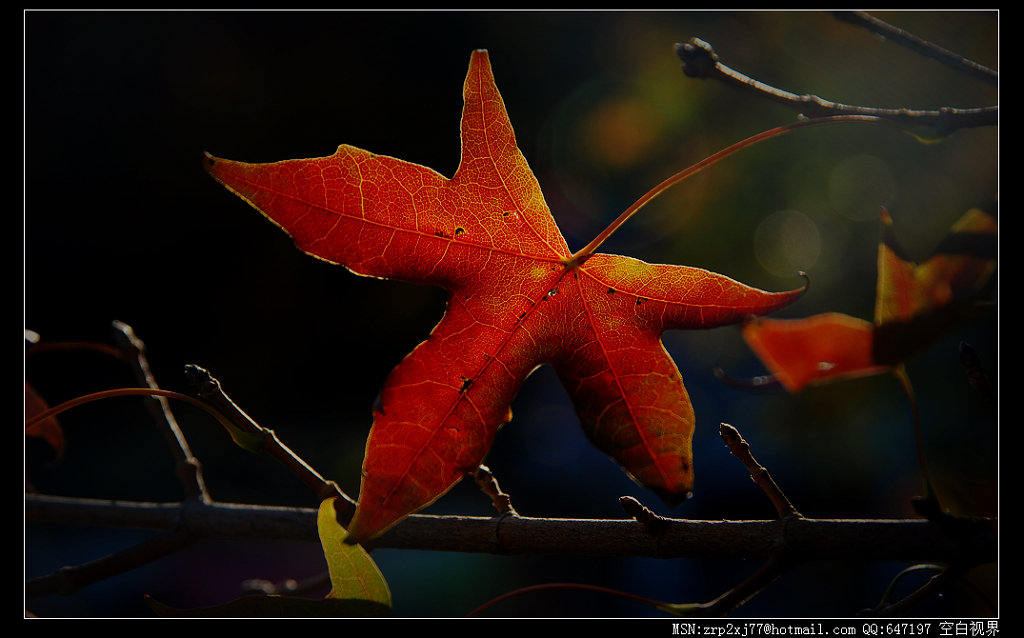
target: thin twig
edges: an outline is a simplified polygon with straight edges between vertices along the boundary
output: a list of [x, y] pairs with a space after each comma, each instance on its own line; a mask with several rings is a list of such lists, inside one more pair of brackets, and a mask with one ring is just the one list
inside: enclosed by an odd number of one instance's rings
[[279, 440], [274, 431], [259, 425], [233, 402], [223, 390], [218, 380], [206, 370], [196, 365], [186, 365], [186, 375], [190, 384], [195, 387], [198, 396], [212, 404], [222, 413], [245, 435], [251, 436], [260, 450], [266, 452], [291, 471], [316, 493], [320, 500], [333, 496], [340, 497], [336, 504], [340, 514], [347, 522], [354, 513], [355, 504], [347, 495], [343, 493], [335, 482], [327, 480]]
[[[176, 464], [176, 472], [184, 488], [187, 498], [196, 498], [204, 502], [210, 499], [202, 474], [200, 463], [192, 453], [190, 447], [173, 414], [167, 397], [159, 395], [147, 396], [146, 404], [166, 437]], [[159, 388], [149, 365], [145, 352], [145, 345], [129, 325], [118, 320], [112, 323], [115, 340], [124, 360], [129, 364], [139, 382], [153, 389]]]
[[655, 535], [663, 534], [667, 530], [670, 519], [656, 514], [633, 497], [629, 496], [622, 496], [619, 500], [620, 504], [625, 512], [644, 526], [648, 533]]
[[732, 425], [720, 423], [720, 435], [732, 455], [739, 459], [748, 470], [751, 478], [765, 493], [775, 506], [782, 526], [775, 545], [775, 550], [764, 564], [751, 576], [710, 602], [701, 604], [683, 604], [679, 610], [689, 616], [700, 616], [717, 617], [726, 615], [757, 594], [802, 560], [788, 543], [787, 529], [789, 522], [804, 520], [771, 477], [768, 471], [754, 459], [749, 445]]
[[474, 480], [483, 493], [491, 498], [492, 504], [500, 514], [506, 514], [517, 515], [511, 503], [510, 496], [502, 491], [495, 477], [486, 465], [479, 465], [473, 476]]
[[945, 565], [928, 563], [920, 563], [904, 569], [895, 576], [886, 588], [878, 604], [871, 608], [864, 610], [860, 615], [881, 615], [880, 611], [886, 608], [892, 604], [891, 600], [898, 584], [905, 578], [911, 575], [925, 571], [929, 571], [940, 573], [946, 569]]
[[37, 333], [32, 333], [36, 335], [33, 340], [25, 339], [29, 343], [25, 352], [26, 356], [49, 352], [74, 351], [89, 351], [98, 352], [119, 360], [124, 361], [124, 353], [118, 349], [108, 344], [89, 341], [39, 341]]
[[178, 551], [195, 541], [196, 537], [186, 531], [174, 530], [160, 535], [127, 549], [81, 565], [63, 567], [56, 572], [26, 581], [25, 595], [29, 597], [57, 594], [66, 595], [72, 594], [87, 586], [107, 579], [118, 574], [129, 572], [141, 566]]
[[774, 481], [767, 470], [754, 459], [750, 451], [749, 445], [734, 427], [723, 422], [720, 426], [720, 435], [727, 445], [731, 453], [743, 462], [750, 473], [752, 479], [765, 493], [775, 506], [780, 519], [795, 516], [800, 517], [799, 513]]
[[[70, 351], [91, 351], [103, 353], [124, 363], [130, 368], [139, 382], [148, 388], [159, 390], [146, 356], [144, 343], [128, 324], [115, 320], [112, 324], [115, 345], [97, 342], [67, 341], [37, 343], [38, 339], [33, 340], [33, 345], [26, 351], [26, 355], [47, 352]], [[173, 414], [165, 394], [152, 393], [145, 395], [146, 404], [168, 442], [176, 467], [176, 471], [187, 497], [208, 501], [209, 497], [202, 475], [199, 462], [194, 456]]]
[[769, 374], [740, 379], [732, 376], [725, 372], [723, 368], [716, 366], [713, 370], [714, 377], [729, 387], [752, 391], [776, 392], [784, 389], [776, 376]]
[[698, 38], [691, 38], [688, 42], [676, 44], [676, 52], [683, 64], [683, 71], [688, 77], [719, 80], [730, 86], [750, 92], [755, 95], [798, 110], [804, 117], [813, 118], [825, 116], [848, 115], [870, 116], [894, 122], [907, 127], [915, 127], [932, 136], [941, 136], [962, 128], [998, 125], [998, 106], [966, 109], [945, 107], [935, 110], [894, 109], [852, 105], [833, 102], [811, 94], [800, 95], [774, 87], [754, 79], [721, 63], [718, 56], [710, 44]]
[[724, 616], [734, 610], [761, 591], [794, 566], [795, 562], [781, 556], [775, 556], [762, 565], [755, 573], [741, 583], [721, 595], [709, 603], [694, 605], [686, 605], [690, 616], [719, 617]]
[[936, 493], [931, 480], [924, 449], [924, 441], [923, 426], [915, 393], [905, 366], [901, 364], [892, 369], [892, 373], [898, 379], [907, 398], [911, 413], [914, 429], [917, 452], [926, 501], [932, 504], [934, 510], [941, 511]]
[[866, 29], [888, 40], [928, 57], [957, 71], [965, 73], [994, 86], [998, 86], [998, 72], [981, 64], [957, 54], [880, 19], [864, 11], [831, 11], [835, 18]]
[[916, 604], [929, 597], [938, 595], [944, 588], [964, 574], [966, 567], [955, 565], [943, 569], [933, 576], [923, 585], [903, 598], [887, 605], [885, 599], [875, 608], [870, 610], [872, 615], [883, 617], [888, 617], [901, 615]]

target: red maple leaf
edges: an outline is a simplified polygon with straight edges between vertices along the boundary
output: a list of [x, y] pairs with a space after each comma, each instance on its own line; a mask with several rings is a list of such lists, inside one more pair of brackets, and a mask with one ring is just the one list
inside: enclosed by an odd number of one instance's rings
[[444, 316], [430, 334], [388, 376], [373, 411], [374, 421], [367, 442], [358, 508], [349, 526], [350, 539], [361, 542], [373, 538], [407, 515], [434, 501], [482, 463], [500, 426], [511, 419], [510, 404], [528, 375], [541, 364], [552, 364], [572, 400], [584, 430], [592, 443], [618, 461], [634, 479], [675, 505], [689, 496], [693, 481], [691, 442], [695, 417], [678, 369], [659, 341], [664, 330], [716, 327], [775, 310], [797, 299], [803, 289], [771, 294], [702, 269], [672, 265], [652, 265], [628, 257], [593, 253], [604, 236], [576, 254], [570, 251], [517, 144], [485, 51], [475, 51], [464, 86], [461, 163], [451, 180], [427, 168], [342, 144], [333, 156], [253, 165], [206, 156], [208, 172], [286, 231], [301, 250], [358, 274], [444, 287], [449, 296]]

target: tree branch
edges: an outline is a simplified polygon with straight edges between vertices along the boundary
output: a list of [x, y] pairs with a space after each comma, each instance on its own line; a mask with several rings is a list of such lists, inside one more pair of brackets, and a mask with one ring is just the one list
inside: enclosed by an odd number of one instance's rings
[[[753, 456], [748, 445], [733, 426], [721, 424], [720, 436], [775, 505], [779, 518], [773, 521], [691, 521], [658, 516], [630, 496], [620, 497], [620, 503], [632, 519], [614, 520], [533, 518], [519, 517], [489, 471], [483, 467], [473, 476], [501, 513], [495, 517], [411, 515], [367, 547], [502, 554], [618, 556], [624, 557], [765, 559], [766, 563], [751, 577], [708, 603], [682, 605], [690, 615], [722, 615], [741, 605], [793, 566], [806, 561], [829, 559], [924, 561], [950, 564], [959, 568], [997, 560], [997, 519], [807, 519], [800, 514]], [[71, 566], [26, 581], [27, 597], [69, 593], [173, 553], [203, 538], [318, 541], [317, 509], [214, 502], [208, 497], [195, 461], [165, 402], [153, 403], [158, 419], [170, 428], [169, 439], [181, 463], [196, 470], [195, 479], [182, 502], [163, 503], [133, 502], [25, 494], [25, 516], [28, 523], [106, 526], [158, 530], [158, 534], [130, 548], [81, 565]], [[273, 432], [255, 423], [223, 392], [218, 381], [201, 368], [189, 366], [186, 372], [202, 397], [226, 416], [238, 443], [270, 454], [305, 480], [321, 499], [341, 492], [279, 441]], [[141, 344], [128, 326], [117, 326], [129, 343], [123, 350], [126, 360], [136, 356], [142, 380], [155, 394], [160, 392], [148, 371]], [[948, 575], [933, 582], [931, 589], [948, 579]]]
[[[500, 554], [545, 554], [671, 558], [721, 558], [770, 559], [782, 551], [802, 560], [841, 559], [983, 563], [996, 560], [998, 533], [995, 519], [975, 519], [955, 531], [923, 519], [812, 519], [796, 517], [776, 520], [720, 521], [683, 520], [663, 517], [659, 535], [650, 534], [645, 525], [634, 520], [560, 519], [506, 516], [491, 517], [419, 515], [413, 515], [374, 541], [367, 547]], [[148, 503], [70, 498], [28, 494], [25, 505], [27, 522], [109, 526], [170, 530], [178, 526], [201, 538], [255, 538], [317, 542], [316, 509], [220, 503]]]
[[[210, 499], [202, 473], [200, 462], [196, 459], [173, 414], [167, 397], [156, 395], [147, 397], [146, 404], [168, 442], [168, 446], [175, 460], [177, 474], [187, 497], [206, 501]], [[139, 381], [147, 387], [155, 389], [159, 387], [152, 373], [145, 352], [144, 342], [139, 338], [130, 325], [115, 320], [112, 324], [114, 337], [117, 347]]]
[[749, 445], [734, 427], [723, 422], [720, 426], [720, 435], [726, 443], [732, 455], [739, 459], [749, 471], [752, 479], [765, 493], [775, 506], [780, 519], [792, 516], [801, 516], [796, 509], [771, 477], [767, 469], [757, 462], [752, 455]]
[[713, 79], [799, 111], [802, 116], [809, 118], [840, 115], [856, 115], [877, 117], [905, 126], [929, 130], [929, 135], [940, 136], [962, 128], [998, 125], [998, 106], [966, 109], [947, 107], [936, 110], [893, 109], [842, 104], [830, 101], [814, 95], [800, 95], [774, 87], [754, 79], [721, 63], [717, 54], [710, 44], [698, 38], [691, 38], [688, 42], [676, 44], [676, 52], [683, 64], [683, 71], [686, 76], [701, 79]]
[[50, 574], [26, 581], [25, 596], [30, 597], [54, 594], [70, 595], [87, 586], [107, 579], [118, 574], [133, 570], [142, 565], [181, 550], [196, 540], [194, 536], [182, 531], [173, 530], [121, 551], [81, 565], [66, 566]]
[[923, 55], [957, 71], [965, 73], [994, 86], [998, 86], [998, 72], [985, 66], [950, 51], [882, 20], [863, 11], [831, 11], [835, 18], [865, 29], [886, 39]]
[[[347, 495], [343, 493], [335, 482], [327, 480], [283, 443], [272, 430], [258, 424], [236, 404], [230, 398], [224, 391], [219, 381], [203, 368], [189, 363], [184, 370], [189, 384], [196, 388], [197, 395], [215, 407], [219, 412], [227, 417], [240, 435], [232, 433], [233, 438], [243, 447], [252, 447], [251, 451], [259, 451], [266, 452], [294, 474], [316, 493], [320, 500], [334, 496], [339, 497], [336, 506], [347, 520], [354, 514], [355, 504]], [[239, 439], [249, 436], [250, 445]]]

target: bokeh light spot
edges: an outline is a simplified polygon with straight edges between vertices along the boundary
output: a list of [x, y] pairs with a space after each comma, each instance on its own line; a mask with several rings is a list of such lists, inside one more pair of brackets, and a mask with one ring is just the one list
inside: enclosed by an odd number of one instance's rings
[[793, 210], [784, 210], [771, 214], [759, 224], [754, 235], [754, 250], [758, 260], [765, 269], [775, 275], [782, 276], [791, 276], [796, 272], [809, 270], [817, 261], [821, 251], [821, 236], [816, 222], [803, 213]]
[[588, 117], [582, 133], [593, 162], [608, 167], [622, 168], [634, 165], [647, 153], [652, 145], [656, 142], [659, 128], [657, 119], [649, 106], [640, 100], [629, 98], [609, 99], [601, 104]]

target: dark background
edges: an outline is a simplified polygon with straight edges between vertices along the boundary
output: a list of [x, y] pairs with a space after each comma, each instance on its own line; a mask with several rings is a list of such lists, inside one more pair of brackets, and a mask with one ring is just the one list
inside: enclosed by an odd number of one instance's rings
[[[203, 172], [201, 152], [252, 162], [330, 155], [341, 142], [429, 166], [450, 177], [458, 165], [462, 83], [472, 49], [485, 47], [523, 151], [571, 248], [579, 249], [640, 195], [669, 175], [742, 138], [794, 119], [794, 112], [715, 83], [684, 78], [672, 46], [695, 35], [713, 44], [724, 63], [772, 85], [845, 103], [920, 109], [996, 105], [998, 91], [820, 12], [25, 12], [24, 321], [45, 340], [109, 340], [111, 320], [125, 321], [145, 340], [157, 379], [164, 388], [186, 390], [182, 367], [192, 362], [210, 369], [237, 403], [354, 498], [373, 398], [388, 372], [426, 335], [444, 310], [442, 291], [358, 277], [299, 253], [284, 234]], [[704, 267], [772, 291], [796, 287], [800, 268], [811, 273], [811, 292], [778, 316], [799, 317], [829, 310], [872, 318], [880, 205], [888, 207], [908, 252], [923, 260], [963, 211], [995, 201], [998, 175], [997, 129], [963, 130], [937, 144], [923, 144], [889, 126], [848, 124], [800, 131], [744, 151], [660, 197], [603, 246], [647, 260]], [[695, 497], [671, 511], [587, 444], [554, 373], [544, 368], [528, 380], [487, 462], [524, 516], [623, 517], [617, 497], [631, 494], [659, 513], [698, 519], [771, 519], [774, 510], [716, 435], [720, 421], [736, 425], [800, 511], [808, 517], [913, 517], [909, 500], [922, 492], [909, 409], [895, 378], [882, 376], [814, 388], [797, 395], [744, 393], [714, 379], [715, 365], [740, 378], [764, 372], [733, 327], [665, 335], [697, 410]], [[379, 550], [374, 555], [392, 589], [398, 616], [459, 616], [504, 591], [553, 580], [601, 584], [668, 601], [708, 601], [757, 569], [754, 562], [516, 557]], [[922, 409], [930, 464], [944, 502], [960, 514], [997, 515], [997, 421], [966, 383], [955, 350], [961, 339], [972, 343], [993, 376], [997, 365], [997, 311], [959, 328], [910, 363], [909, 369]], [[227, 602], [245, 578], [304, 579], [324, 567], [316, 543], [203, 542], [188, 551], [68, 596], [28, 600], [27, 609], [42, 616], [147, 616], [143, 593], [181, 608]], [[168, 452], [137, 401], [118, 398], [62, 414], [68, 449], [58, 463], [38, 440], [26, 441], [26, 474], [40, 493], [167, 502], [181, 497]], [[740, 616], [847, 616], [877, 603], [887, 583], [906, 565], [835, 562], [803, 566], [738, 610]], [[236, 449], [216, 423], [191, 407], [173, 404], [216, 500], [315, 507], [315, 496], [271, 460]], [[27, 578], [104, 555], [145, 538], [143, 532], [28, 525], [24, 542]], [[996, 13], [914, 12], [879, 16], [970, 58], [997, 69], [999, 21]], [[95, 390], [135, 384], [120, 366], [96, 355], [48, 354], [26, 360], [26, 378], [52, 404]], [[502, 603], [495, 616], [661, 616], [645, 606], [594, 593], [546, 592]], [[995, 598], [991, 568], [976, 588], [960, 588], [922, 613], [991, 616]], [[461, 485], [427, 511], [488, 515], [490, 503], [469, 485]]]

